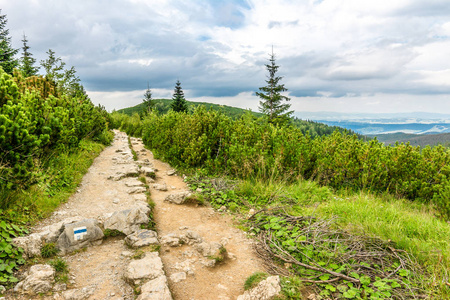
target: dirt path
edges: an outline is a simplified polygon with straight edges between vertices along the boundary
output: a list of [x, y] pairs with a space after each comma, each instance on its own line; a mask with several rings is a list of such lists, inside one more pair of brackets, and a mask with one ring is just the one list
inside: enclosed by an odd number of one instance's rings
[[[161, 191], [150, 187], [152, 200], [156, 203], [154, 214], [159, 240], [169, 234], [182, 234], [188, 231], [197, 233], [203, 242], [220, 242], [227, 250], [230, 258], [223, 263], [214, 267], [207, 266], [209, 260], [199, 253], [197, 244], [172, 247], [162, 244], [160, 254], [173, 298], [190, 300], [235, 299], [242, 293], [245, 279], [254, 272], [264, 270], [252, 250], [251, 241], [246, 238], [244, 233], [234, 227], [232, 218], [225, 214], [219, 213], [208, 207], [198, 207], [168, 203], [164, 199], [169, 194], [184, 191], [188, 189], [180, 176], [166, 174], [172, 168], [167, 164], [154, 159], [150, 151], [145, 149], [140, 139], [132, 139], [133, 148], [138, 154], [138, 161], [148, 160], [157, 170], [156, 184], [166, 184], [168, 191]], [[124, 133], [117, 132], [112, 146], [106, 148], [95, 161], [84, 178], [78, 192], [49, 217], [33, 230], [38, 232], [47, 226], [71, 217], [92, 218], [104, 222], [106, 218], [116, 211], [124, 210], [142, 203], [144, 194], [131, 194], [128, 182], [133, 179], [107, 180], [134, 161], [128, 146], [128, 139]], [[132, 251], [124, 242], [123, 237], [106, 239], [101, 245], [90, 247], [64, 257], [69, 264], [70, 278], [67, 289], [80, 292], [72, 298], [61, 292], [33, 297], [15, 294], [5, 299], [124, 299], [135, 299], [133, 288], [124, 279], [125, 269], [132, 259]]]
[[183, 191], [188, 189], [180, 176], [168, 176], [167, 171], [171, 170], [170, 165], [154, 159], [149, 151], [143, 152], [144, 145], [139, 140], [133, 147], [139, 155], [140, 160], [149, 158], [157, 169], [157, 182], [166, 184], [169, 190], [165, 192], [152, 189], [151, 197], [156, 204], [154, 216], [157, 226], [157, 230], [160, 237], [173, 233], [182, 233], [187, 230], [192, 230], [198, 233], [207, 242], [218, 242], [224, 245], [231, 258], [221, 265], [211, 268], [204, 265], [204, 259], [193, 246], [185, 245], [176, 248], [163, 245], [160, 252], [168, 277], [183, 270], [187, 264], [191, 267], [193, 274], [188, 274], [186, 279], [177, 283], [168, 280], [174, 299], [235, 299], [244, 292], [243, 285], [248, 276], [257, 271], [263, 271], [252, 249], [251, 243], [242, 231], [234, 227], [232, 218], [228, 215], [217, 212], [211, 208], [172, 204], [163, 200], [167, 195], [175, 191]]

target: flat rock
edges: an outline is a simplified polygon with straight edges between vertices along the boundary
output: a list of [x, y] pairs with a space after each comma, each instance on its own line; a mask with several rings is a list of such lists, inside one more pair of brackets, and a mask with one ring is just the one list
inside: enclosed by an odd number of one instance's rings
[[135, 194], [144, 193], [146, 192], [146, 188], [145, 187], [141, 187], [137, 186], [138, 187], [133, 187], [128, 189], [127, 192], [129, 194]]
[[94, 219], [86, 219], [81, 221], [74, 223], [64, 225], [64, 229], [57, 241], [58, 248], [60, 249], [62, 255], [64, 255], [71, 252], [88, 246], [97, 245], [102, 242], [102, 239], [104, 236], [103, 232], [99, 225], [98, 221]]
[[157, 170], [153, 168], [149, 167], [141, 167], [140, 172], [146, 176], [152, 176], [152, 174], [154, 174]]
[[129, 164], [122, 164], [120, 170], [116, 172], [116, 173], [109, 176], [108, 175], [108, 179], [116, 181], [129, 177], [136, 177], [140, 175], [139, 169], [137, 165], [133, 163], [129, 163]]
[[155, 231], [144, 229], [142, 229], [129, 235], [125, 238], [125, 243], [129, 246], [133, 248], [136, 248], [151, 245], [158, 244], [157, 234]]
[[165, 173], [169, 176], [172, 176], [176, 174], [176, 170], [172, 169], [170, 170], [169, 170]]
[[[149, 168], [153, 167], [153, 165], [148, 159], [146, 159], [142, 160], [136, 161], [137, 164], [142, 166], [151, 167]], [[145, 153], [147, 151], [143, 150], [145, 151], [141, 151], [141, 153]]]
[[152, 280], [164, 275], [163, 266], [162, 262], [157, 252], [146, 252], [145, 257], [141, 259], [131, 261], [127, 267], [125, 273], [125, 278], [129, 283], [134, 284], [141, 280]]
[[276, 296], [281, 292], [280, 280], [279, 276], [272, 276], [262, 281], [254, 288], [245, 292], [243, 295], [238, 296], [237, 300], [267, 300], [271, 299]]
[[168, 189], [167, 190], [167, 186], [164, 182], [163, 184], [154, 184], [152, 185], [153, 189], [161, 191], [167, 191]]
[[49, 265], [42, 264], [32, 265], [25, 279], [17, 284], [14, 289], [15, 292], [26, 292], [32, 294], [45, 293], [51, 290], [54, 282], [55, 282], [55, 270]]
[[23, 255], [24, 259], [26, 259], [41, 255], [40, 251], [43, 244], [42, 241], [42, 236], [38, 234], [35, 233], [28, 236], [13, 238], [12, 242], [16, 247], [20, 247], [24, 250]]
[[144, 183], [140, 181], [135, 178], [130, 178], [125, 182], [125, 186], [130, 187], [143, 187], [144, 185]]
[[219, 243], [215, 242], [207, 243], [209, 242], [202, 242], [196, 246], [197, 251], [205, 257], [207, 257], [216, 256], [214, 257], [220, 256], [221, 249], [223, 249], [223, 245]]
[[167, 284], [167, 280], [165, 276], [160, 276], [156, 278], [145, 283], [141, 288], [141, 293], [136, 300], [171, 300], [173, 299]]
[[191, 230], [187, 230], [182, 234], [180, 236], [180, 240], [185, 244], [192, 245], [197, 243], [201, 243], [203, 241], [200, 235], [196, 232]]
[[145, 201], [143, 202], [147, 201], [147, 196], [144, 194], [135, 194], [134, 196], [133, 194], [133, 199], [137, 201]]
[[160, 240], [161, 244], [166, 245], [172, 247], [177, 247], [181, 245], [180, 236], [176, 234], [172, 233], [162, 236]]
[[167, 196], [164, 201], [167, 201], [171, 203], [178, 204], [183, 204], [186, 198], [187, 197], [191, 195], [191, 193], [187, 191], [183, 191], [185, 192], [174, 193]]
[[105, 229], [117, 230], [127, 235], [128, 235], [139, 230], [141, 224], [147, 224], [149, 220], [148, 218], [149, 208], [145, 210], [143, 206], [140, 206], [125, 210], [114, 212], [110, 217], [105, 220], [104, 225]]
[[64, 300], [82, 300], [87, 299], [92, 295], [95, 293], [95, 286], [87, 286], [89, 287], [85, 287], [78, 289], [72, 289], [65, 291], [62, 295]]

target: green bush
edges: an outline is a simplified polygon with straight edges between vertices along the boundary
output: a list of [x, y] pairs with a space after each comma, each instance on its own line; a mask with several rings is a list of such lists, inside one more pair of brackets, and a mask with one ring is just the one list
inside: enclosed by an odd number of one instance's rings
[[392, 147], [385, 146], [376, 140], [365, 142], [356, 136], [336, 131], [331, 135], [312, 138], [308, 135], [304, 135], [300, 129], [295, 127], [276, 127], [261, 118], [257, 119], [250, 113], [243, 115], [240, 119], [234, 120], [216, 111], [209, 111], [199, 106], [192, 114], [171, 112], [164, 115], [152, 113], [141, 122], [138, 116], [128, 117], [117, 113], [112, 119], [119, 120], [128, 133], [136, 132], [141, 133], [144, 143], [156, 156], [165, 160], [176, 166], [188, 168], [206, 168], [210, 174], [224, 174], [245, 178], [273, 179], [293, 182], [300, 178], [313, 180], [336, 189], [367, 190], [379, 193], [389, 192], [398, 197], [402, 197], [427, 203], [432, 201], [440, 210], [443, 215], [450, 216], [450, 209], [446, 195], [447, 180], [450, 176], [450, 151], [443, 146], [420, 148], [405, 144], [398, 144]]
[[[51, 156], [68, 150], [77, 148], [82, 140], [86, 138], [94, 138], [106, 143], [112, 140], [111, 134], [105, 132], [110, 118], [104, 108], [94, 106], [86, 95], [72, 97], [65, 95], [58, 95], [50, 89], [51, 83], [43, 77], [23, 78], [21, 74], [16, 72], [11, 76], [0, 70], [0, 194], [7, 194], [11, 191], [24, 189], [36, 183], [39, 170], [40, 162]], [[0, 208], [6, 208], [11, 202], [0, 198]]]

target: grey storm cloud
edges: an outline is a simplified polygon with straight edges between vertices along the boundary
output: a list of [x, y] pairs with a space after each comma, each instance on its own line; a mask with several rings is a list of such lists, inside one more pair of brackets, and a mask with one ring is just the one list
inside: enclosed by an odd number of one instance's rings
[[340, 97], [351, 95], [386, 93], [395, 94], [402, 93], [419, 95], [450, 94], [450, 62], [436, 59], [436, 53], [444, 57], [450, 46], [450, 3], [446, 0], [422, 1], [418, 0], [396, 1], [380, 4], [376, 1], [349, 1], [349, 5], [338, 5], [332, 1], [304, 1], [284, 0], [277, 4], [270, 0], [226, 1], [204, 0], [200, 1], [186, 0], [153, 1], [139, 0], [81, 0], [77, 1], [59, 0], [0, 0], [1, 11], [8, 16], [8, 25], [15, 47], [20, 48], [22, 34], [27, 34], [31, 51], [38, 60], [45, 59], [47, 50], [52, 48], [69, 66], [74, 65], [87, 91], [106, 92], [145, 90], [147, 82], [155, 89], [172, 90], [176, 80], [180, 80], [184, 89], [188, 89], [193, 97], [213, 97], [234, 96], [244, 92], [253, 92], [265, 84], [266, 74], [265, 66], [273, 45], [280, 68], [279, 73], [293, 97]]

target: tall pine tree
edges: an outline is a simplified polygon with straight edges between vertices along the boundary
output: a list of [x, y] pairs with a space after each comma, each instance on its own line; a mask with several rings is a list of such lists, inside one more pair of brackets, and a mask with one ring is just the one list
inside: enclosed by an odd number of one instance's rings
[[24, 33], [22, 43], [23, 41], [22, 52], [22, 57], [20, 63], [21, 63], [19, 67], [25, 77], [29, 77], [32, 76], [37, 75], [38, 69], [39, 68], [34, 66], [34, 65], [36, 61], [32, 56], [32, 55], [29, 51], [30, 47], [27, 45], [28, 41], [26, 36]]
[[[13, 73], [14, 68], [16, 68], [19, 64], [18, 60], [13, 57], [18, 53], [19, 49], [13, 49], [11, 45], [11, 37], [9, 37], [9, 31], [6, 27], [7, 21], [6, 15], [0, 15], [0, 65], [6, 73], [11, 74]], [[1, 14], [1, 8], [0, 11]]]
[[187, 112], [188, 110], [187, 102], [184, 96], [183, 90], [182, 90], [180, 81], [178, 80], [177, 80], [172, 100], [171, 107], [174, 111], [179, 112]]
[[143, 115], [149, 114], [155, 103], [154, 102], [152, 98], [152, 93], [148, 83], [148, 86], [146, 91], [144, 94], [143, 102], [144, 106], [143, 111]]
[[266, 81], [267, 85], [258, 89], [262, 92], [256, 92], [256, 95], [261, 98], [259, 110], [267, 116], [270, 123], [278, 125], [282, 125], [287, 123], [294, 111], [289, 111], [290, 104], [282, 102], [286, 101], [290, 101], [290, 98], [281, 94], [287, 90], [284, 85], [280, 83], [282, 77], [276, 76], [279, 66], [275, 62], [275, 55], [272, 48], [272, 52], [270, 55], [269, 64], [265, 65], [269, 73]]

